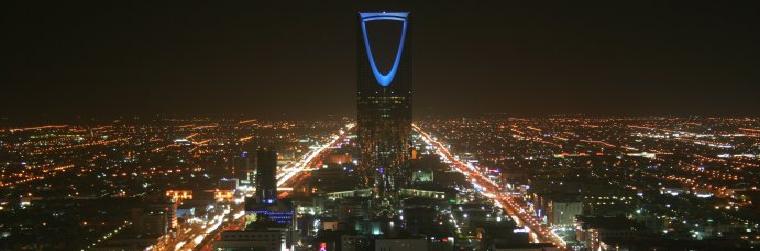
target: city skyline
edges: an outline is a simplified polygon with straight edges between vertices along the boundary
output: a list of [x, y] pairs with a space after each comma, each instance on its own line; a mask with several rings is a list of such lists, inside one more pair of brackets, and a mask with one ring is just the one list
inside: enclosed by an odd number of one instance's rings
[[[555, 4], [486, 2], [472, 5], [446, 1], [431, 5], [420, 3], [302, 3], [294, 5], [267, 3], [188, 5], [167, 7], [106, 3], [61, 3], [45, 8], [29, 2], [10, 5], [7, 26], [4, 66], [1, 116], [12, 119], [33, 117], [48, 118], [143, 116], [158, 114], [243, 115], [278, 118], [311, 118], [334, 114], [352, 117], [355, 112], [352, 104], [354, 56], [355, 30], [340, 24], [352, 21], [354, 14], [364, 9], [409, 10], [421, 19], [415, 39], [415, 87], [419, 92], [415, 104], [415, 117], [474, 115], [485, 113], [504, 113], [517, 116], [537, 116], [566, 113], [600, 115], [757, 115], [758, 50], [756, 46], [758, 19], [747, 6], [704, 3], [589, 3]], [[291, 102], [280, 97], [288, 96], [300, 102]]]
[[31, 10], [34, 4], [13, 5], [11, 20], [28, 20], [11, 27], [10, 75], [0, 77], [9, 84], [0, 101], [0, 176], [0, 250], [165, 251], [677, 251], [756, 250], [760, 245], [760, 119], [755, 56], [757, 35], [749, 31], [748, 10], [667, 3], [562, 4], [498, 3], [483, 5], [449, 2], [426, 5], [416, 2], [332, 3], [206, 3], [202, 8], [190, 3], [165, 11], [154, 5], [74, 3]]

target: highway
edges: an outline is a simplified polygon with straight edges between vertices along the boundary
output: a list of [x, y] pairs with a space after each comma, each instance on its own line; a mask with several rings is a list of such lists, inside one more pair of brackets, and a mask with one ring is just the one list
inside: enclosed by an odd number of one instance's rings
[[231, 204], [221, 204], [215, 207], [206, 214], [192, 219], [185, 223], [181, 223], [177, 230], [175, 237], [173, 239], [171, 233], [166, 235], [165, 239], [155, 246], [152, 250], [161, 251], [181, 251], [198, 250], [204, 247], [208, 246], [209, 242], [219, 234], [224, 229], [228, 229], [232, 226], [239, 225], [242, 219], [243, 213], [242, 208], [242, 204]]
[[343, 140], [349, 130], [350, 131], [354, 126], [354, 124], [349, 124], [345, 126], [345, 128], [341, 129], [337, 135], [333, 135], [332, 140], [325, 144], [319, 146], [304, 154], [302, 158], [298, 161], [292, 164], [290, 164], [279, 169], [277, 176], [277, 186], [281, 187], [292, 178], [301, 172], [307, 170], [314, 160], [324, 152], [329, 149], [330, 149]]
[[[221, 231], [231, 229], [241, 229], [242, 204], [235, 204], [231, 203], [222, 205], [222, 210], [215, 210], [203, 219], [197, 219], [191, 223], [183, 224], [180, 228], [177, 238], [171, 238], [154, 249], [156, 250], [210, 250], [213, 244], [213, 240], [218, 239]], [[321, 156], [342, 141], [354, 125], [349, 123], [335, 135], [333, 135], [330, 141], [324, 144], [314, 147], [297, 161], [280, 168], [276, 176], [278, 188], [300, 181], [302, 176], [310, 170], [309, 168], [321, 160]]]
[[507, 193], [503, 192], [498, 184], [488, 178], [482, 173], [472, 164], [462, 162], [456, 157], [440, 142], [436, 140], [417, 126], [413, 124], [413, 130], [419, 133], [425, 143], [434, 147], [437, 153], [456, 170], [464, 174], [483, 195], [494, 200], [495, 204], [505, 209], [508, 214], [520, 225], [525, 226], [529, 231], [533, 239], [542, 242], [551, 243], [560, 248], [565, 248], [565, 243], [560, 237], [550, 231], [552, 230], [540, 224], [540, 221], [528, 213], [527, 206], [519, 203], [511, 196]]

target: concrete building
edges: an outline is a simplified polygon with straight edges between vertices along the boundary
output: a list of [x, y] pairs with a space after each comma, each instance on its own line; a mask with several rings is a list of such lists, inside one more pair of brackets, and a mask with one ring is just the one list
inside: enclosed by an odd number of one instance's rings
[[287, 249], [286, 245], [287, 229], [275, 228], [267, 228], [269, 229], [236, 231], [225, 231], [221, 233], [221, 239], [214, 242], [213, 246], [215, 251], [235, 251], [242, 250], [279, 251]]
[[575, 217], [583, 214], [583, 203], [579, 201], [569, 200], [553, 200], [548, 202], [547, 213], [549, 223], [553, 226], [569, 226], [573, 225], [575, 221]]

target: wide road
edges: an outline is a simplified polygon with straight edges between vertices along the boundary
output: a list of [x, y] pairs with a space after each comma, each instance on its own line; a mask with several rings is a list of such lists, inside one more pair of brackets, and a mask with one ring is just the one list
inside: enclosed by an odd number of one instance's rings
[[417, 126], [413, 124], [413, 129], [418, 133], [427, 144], [432, 146], [436, 149], [436, 153], [449, 163], [454, 168], [470, 179], [474, 186], [480, 190], [483, 195], [494, 200], [496, 204], [504, 208], [509, 215], [514, 217], [518, 224], [522, 225], [528, 228], [532, 236], [540, 242], [553, 243], [556, 247], [565, 248], [565, 243], [560, 237], [553, 233], [548, 228], [541, 225], [538, 219], [529, 214], [526, 205], [519, 203], [507, 193], [502, 192], [499, 185], [488, 178], [477, 169], [474, 165], [462, 162], [457, 158], [440, 142], [434, 139], [427, 133]]
[[285, 166], [279, 169], [277, 176], [277, 186], [281, 187], [298, 174], [306, 170], [316, 162], [320, 160], [318, 157], [322, 156], [325, 152], [334, 147], [342, 141], [348, 133], [354, 126], [354, 124], [348, 124], [339, 131], [337, 135], [333, 135], [332, 139], [328, 143], [318, 146], [302, 156], [300, 160], [294, 163]]
[[[242, 205], [230, 204], [232, 210], [219, 211], [218, 214], [212, 215], [207, 222], [198, 222], [194, 224], [195, 226], [188, 226], [186, 232], [179, 234], [177, 238], [173, 238], [162, 245], [157, 245], [155, 250], [210, 250], [214, 240], [218, 239], [222, 230], [238, 229], [242, 228], [238, 213], [242, 210]], [[315, 147], [310, 151], [303, 155], [299, 161], [289, 164], [279, 169], [276, 176], [278, 187], [283, 187], [291, 184], [295, 181], [300, 181], [302, 176], [316, 163], [321, 161], [321, 157], [331, 149], [344, 140], [349, 131], [353, 128], [354, 124], [348, 124], [332, 137], [330, 141], [322, 145]]]

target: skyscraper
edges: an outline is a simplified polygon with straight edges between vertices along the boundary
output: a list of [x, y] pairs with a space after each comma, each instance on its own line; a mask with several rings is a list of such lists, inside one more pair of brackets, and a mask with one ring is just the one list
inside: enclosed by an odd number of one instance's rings
[[276, 200], [277, 193], [276, 192], [276, 172], [277, 154], [273, 149], [267, 148], [259, 148], [256, 152], [256, 194], [255, 198], [257, 203], [264, 204], [273, 204]]
[[411, 101], [412, 95], [409, 44], [409, 12], [359, 12], [357, 58], [358, 71], [357, 90], [357, 134], [362, 153], [359, 169], [365, 186], [374, 188], [381, 196], [394, 191], [405, 182], [402, 166], [408, 158], [408, 150], [410, 146], [411, 120]]

